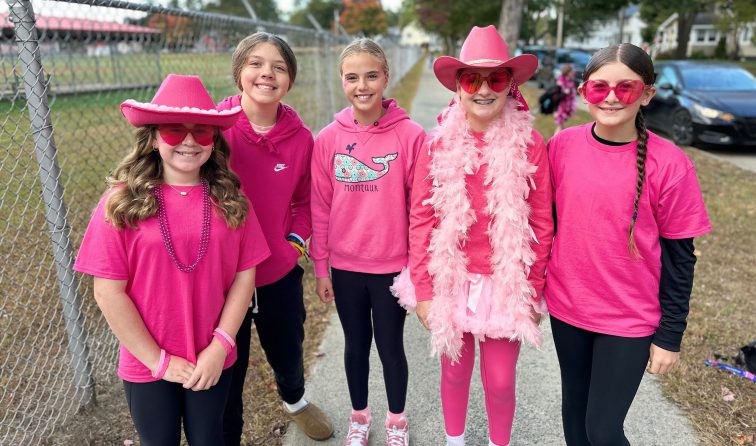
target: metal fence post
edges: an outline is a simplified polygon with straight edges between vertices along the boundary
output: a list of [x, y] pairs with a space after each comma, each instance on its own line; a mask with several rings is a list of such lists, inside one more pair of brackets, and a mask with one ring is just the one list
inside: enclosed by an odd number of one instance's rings
[[35, 151], [39, 166], [39, 173], [45, 207], [45, 213], [51, 240], [65, 323], [72, 366], [74, 370], [74, 383], [80, 408], [95, 403], [94, 380], [91, 371], [88, 348], [86, 343], [87, 337], [81, 313], [81, 300], [78, 294], [78, 281], [72, 269], [73, 261], [73, 252], [70, 237], [70, 227], [67, 221], [67, 209], [64, 202], [63, 190], [59, 181], [61, 173], [56, 156], [57, 150], [54, 142], [52, 124], [47, 97], [46, 81], [41, 63], [38, 38], [33, 9], [30, 0], [6, 0], [10, 10], [9, 16], [15, 26], [15, 33], [31, 125], [35, 146]]

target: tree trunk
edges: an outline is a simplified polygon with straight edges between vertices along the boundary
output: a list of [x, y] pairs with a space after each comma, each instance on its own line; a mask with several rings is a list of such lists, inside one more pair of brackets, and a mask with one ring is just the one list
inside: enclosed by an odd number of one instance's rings
[[677, 46], [675, 56], [678, 59], [685, 59], [688, 57], [687, 52], [692, 26], [697, 12], [686, 12], [678, 14], [678, 21]]
[[510, 49], [510, 56], [514, 54], [514, 49], [518, 47], [518, 41], [520, 34], [521, 23], [524, 4], [524, 0], [503, 0], [498, 29], [499, 33], [504, 39]]

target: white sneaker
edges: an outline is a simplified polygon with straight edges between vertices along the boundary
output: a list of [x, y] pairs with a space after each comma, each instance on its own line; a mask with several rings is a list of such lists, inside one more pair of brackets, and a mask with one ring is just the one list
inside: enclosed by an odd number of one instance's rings
[[409, 433], [408, 424], [405, 419], [403, 422], [391, 424], [391, 425], [386, 427], [386, 432], [387, 446], [409, 446]]
[[372, 419], [370, 415], [352, 414], [350, 418], [350, 423], [348, 432], [346, 437], [345, 446], [366, 446], [368, 442], [369, 431]]

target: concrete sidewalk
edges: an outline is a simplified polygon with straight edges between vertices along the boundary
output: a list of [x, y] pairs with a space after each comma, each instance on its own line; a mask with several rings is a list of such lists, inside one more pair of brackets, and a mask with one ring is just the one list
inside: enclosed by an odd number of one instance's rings
[[[517, 405], [511, 446], [538, 445], [563, 445], [560, 405], [561, 398], [559, 370], [548, 323], [544, 325], [545, 341], [542, 351], [523, 346], [518, 365], [517, 388]], [[405, 343], [410, 372], [406, 411], [410, 420], [411, 432], [411, 444], [419, 446], [437, 446], [445, 444], [443, 422], [440, 399], [440, 365], [437, 359], [429, 357], [429, 336], [413, 315], [409, 315], [405, 327]], [[335, 438], [325, 442], [312, 442], [291, 422], [284, 442], [285, 446], [318, 445], [343, 445], [351, 408], [343, 365], [343, 336], [337, 314], [333, 312], [331, 323], [325, 334], [321, 349], [325, 354], [310, 370], [305, 398], [318, 404], [330, 417], [336, 429]], [[678, 408], [662, 397], [656, 378], [646, 375], [625, 423], [627, 435], [634, 446], [688, 446], [698, 444], [689, 423]], [[451, 100], [452, 93], [441, 86], [430, 69], [426, 67], [412, 109], [412, 118], [429, 130], [435, 126], [437, 113]], [[467, 445], [484, 446], [488, 444], [488, 428], [479, 369], [476, 364], [471, 386], [466, 435]], [[383, 423], [387, 406], [380, 361], [374, 347], [371, 358], [370, 402], [374, 420], [369, 445], [386, 444]]]

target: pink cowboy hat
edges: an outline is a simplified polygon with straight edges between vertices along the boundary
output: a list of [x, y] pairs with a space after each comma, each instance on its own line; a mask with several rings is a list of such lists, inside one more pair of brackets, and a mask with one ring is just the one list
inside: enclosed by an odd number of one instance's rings
[[122, 103], [120, 107], [122, 114], [133, 126], [138, 127], [146, 125], [188, 123], [212, 125], [225, 129], [229, 128], [235, 124], [242, 112], [240, 105], [228, 110], [219, 111], [215, 109], [215, 104], [198, 76], [169, 74], [162, 83], [151, 102], [143, 103], [130, 99]]
[[509, 57], [508, 47], [494, 26], [480, 27], [474, 26], [465, 40], [462, 46], [459, 59], [448, 56], [439, 57], [434, 63], [434, 71], [437, 78], [443, 86], [453, 91], [457, 91], [456, 80], [458, 71], [467, 68], [507, 68], [511, 70], [514, 82], [518, 85], [528, 80], [536, 71], [538, 65], [537, 56], [529, 54], [524, 54], [513, 58]]

